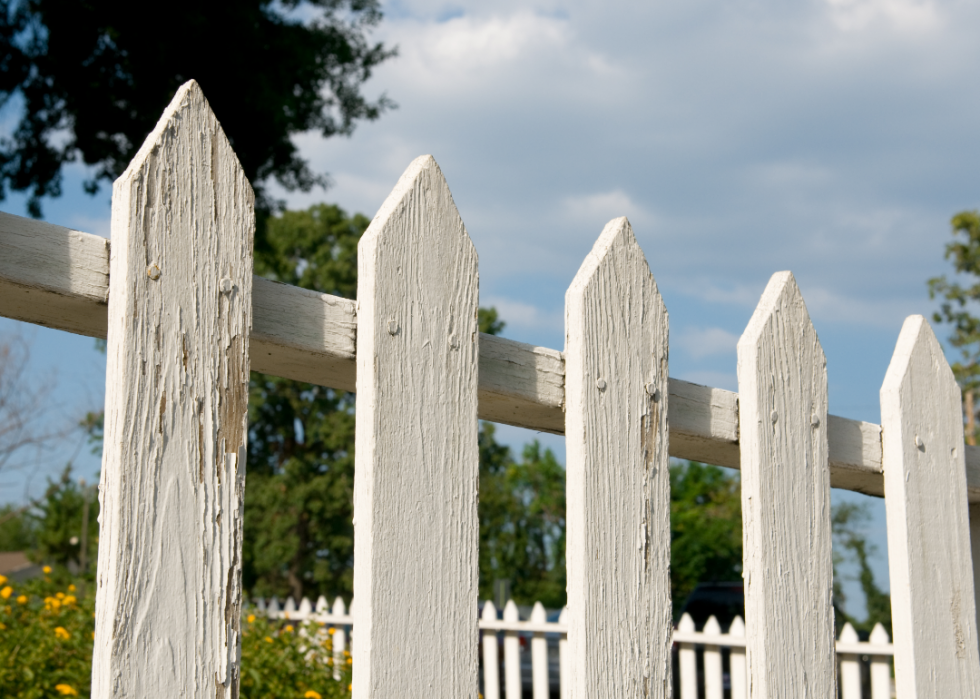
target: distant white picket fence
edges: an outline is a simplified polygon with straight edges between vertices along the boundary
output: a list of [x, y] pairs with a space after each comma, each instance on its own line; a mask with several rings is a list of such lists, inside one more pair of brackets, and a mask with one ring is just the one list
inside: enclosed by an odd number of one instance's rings
[[839, 687], [832, 596], [830, 486], [885, 496], [896, 680], [899, 696], [980, 697], [980, 669], [974, 580], [980, 547], [980, 450], [964, 444], [960, 391], [930, 326], [920, 315], [906, 319], [881, 389], [881, 425], [828, 415], [826, 360], [795, 279], [788, 271], [773, 275], [737, 347], [739, 393], [692, 384], [668, 376], [668, 315], [646, 259], [625, 217], [608, 223], [566, 292], [566, 342], [563, 352], [478, 333], [478, 258], [440, 168], [429, 155], [411, 162], [359, 243], [357, 302], [269, 281], [253, 276], [254, 197], [237, 158], [197, 84], [184, 84], [112, 192], [112, 240], [14, 216], [0, 214], [0, 315], [107, 340], [106, 409], [92, 696], [238, 696], [242, 533], [249, 370], [356, 392], [355, 494], [353, 697], [434, 699], [472, 696], [478, 683], [478, 419], [566, 435], [567, 453], [567, 697], [650, 697], [670, 694], [673, 640], [670, 592], [670, 456], [740, 469], [744, 535], [745, 667], [753, 698], [833, 697]]
[[[521, 653], [529, 653], [533, 699], [549, 699], [553, 685], [558, 683], [562, 699], [567, 696], [567, 608], [562, 610], [557, 622], [548, 622], [544, 606], [535, 602], [528, 620], [520, 620], [517, 606], [512, 600], [505, 604], [502, 621], [493, 602], [486, 600], [478, 623], [481, 634], [483, 680], [482, 693], [484, 699], [522, 697], [523, 686]], [[748, 692], [745, 659], [745, 624], [737, 615], [726, 634], [712, 615], [699, 633], [692, 618], [685, 612], [671, 638], [677, 648], [679, 699], [722, 699], [727, 695], [732, 699], [746, 699]], [[887, 631], [877, 623], [867, 642], [861, 642], [853, 627], [846, 622], [836, 643], [841, 699], [892, 699], [894, 688], [891, 673], [893, 650]], [[277, 598], [255, 600], [255, 609], [271, 619], [316, 623], [334, 628], [333, 647], [336, 668], [341, 665], [354, 621], [341, 597], [336, 597], [332, 605], [321, 595], [314, 606], [305, 596], [298, 606], [290, 596], [282, 607]], [[861, 657], [866, 655], [870, 665], [870, 693], [862, 693]], [[549, 662], [548, 637], [557, 637], [558, 667]], [[729, 650], [729, 673], [723, 672], [722, 649]], [[699, 652], [702, 656], [702, 675], [697, 670]], [[520, 635], [531, 638], [523, 650]], [[499, 683], [502, 659], [504, 684]], [[499, 656], [502, 632], [503, 657]]]

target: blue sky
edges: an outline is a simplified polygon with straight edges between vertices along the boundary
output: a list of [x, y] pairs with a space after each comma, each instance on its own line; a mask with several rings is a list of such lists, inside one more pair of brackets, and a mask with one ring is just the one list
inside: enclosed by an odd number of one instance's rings
[[[400, 56], [377, 70], [366, 89], [371, 96], [385, 92], [400, 105], [375, 123], [361, 125], [350, 139], [325, 140], [311, 133], [295, 139], [315, 170], [329, 173], [335, 185], [327, 192], [280, 193], [294, 209], [325, 200], [372, 216], [411, 159], [430, 152], [441, 165], [480, 257], [481, 300], [500, 309], [510, 338], [562, 348], [564, 291], [605, 223], [615, 216], [628, 215], [665, 299], [671, 319], [671, 375], [736, 391], [735, 345], [772, 273], [789, 268], [796, 276], [828, 358], [831, 413], [879, 423], [878, 392], [904, 317], [931, 311], [924, 281], [946, 270], [943, 253], [953, 212], [978, 206], [980, 96], [976, 90], [980, 51], [975, 35], [980, 5], [957, 0], [749, 0], [662, 2], [502, 0], [494, 3], [405, 0], [385, 3], [386, 17], [374, 36], [399, 46]], [[91, 341], [38, 331], [34, 347], [39, 373], [57, 365], [67, 405], [99, 402], [102, 379]], [[108, 188], [93, 199], [81, 193], [82, 170], [69, 170], [64, 198], [46, 204], [47, 220], [108, 236]], [[883, 506], [871, 500], [876, 513], [868, 532], [879, 545], [878, 573], [886, 578]], [[501, 435], [517, 446], [532, 434], [504, 428]], [[0, 484], [0, 500], [18, 498], [23, 487]], [[0, 209], [23, 215], [23, 198], [11, 197]], [[563, 440], [546, 436], [544, 441], [563, 455]], [[81, 471], [94, 472], [99, 465], [82, 460]]]

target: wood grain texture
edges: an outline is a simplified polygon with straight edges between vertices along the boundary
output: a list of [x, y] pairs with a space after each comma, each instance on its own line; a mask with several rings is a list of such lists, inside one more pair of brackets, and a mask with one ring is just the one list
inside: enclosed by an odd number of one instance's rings
[[0, 315], [45, 326], [79, 333], [105, 337], [109, 274], [109, 244], [105, 238], [0, 212]]
[[439, 167], [429, 155], [410, 164], [359, 243], [355, 492], [354, 497], [355, 556], [354, 565], [355, 626], [353, 696], [357, 699], [401, 697], [424, 699], [476, 697], [478, 672], [477, 584], [478, 580], [478, 418], [478, 274], [476, 254]]
[[566, 387], [568, 639], [571, 664], [569, 697], [669, 697], [671, 685], [670, 496], [667, 418], [668, 404], [668, 316], [655, 282], [627, 219], [619, 218], [608, 223], [566, 292]]
[[92, 696], [102, 699], [129, 697], [237, 697], [241, 592], [241, 547], [251, 319], [254, 195], [240, 165], [196, 82], [183, 85], [126, 171], [113, 186], [111, 292], [108, 313], [106, 405]]
[[976, 503], [972, 503], [969, 507], [970, 535], [971, 542], [972, 566], [974, 578], [974, 595], [978, 629], [980, 629], [980, 504]]
[[980, 669], [963, 443], [963, 428], [960, 389], [930, 326], [922, 316], [911, 316], [905, 321], [881, 389], [882, 434], [888, 550], [895, 657], [895, 675], [898, 698], [955, 697], [963, 699], [980, 696]]
[[[100, 237], [8, 214], [0, 214], [0, 315], [94, 337], [105, 338], [109, 242]], [[254, 277], [253, 282], [254, 323], [250, 355], [253, 370], [352, 392], [355, 387], [356, 304], [352, 301]], [[564, 435], [564, 355], [559, 351], [480, 334], [479, 418], [540, 431]], [[739, 469], [738, 393], [672, 378], [669, 382], [671, 456]], [[827, 417], [832, 486], [882, 497], [880, 426], [835, 416]], [[965, 446], [969, 501], [980, 502], [980, 447]]]
[[777, 699], [782, 697], [821, 698], [836, 696], [836, 675], [830, 509], [830, 476], [828, 456], [826, 359], [792, 273], [783, 272], [773, 275], [737, 347], [740, 407], [741, 485], [743, 516], [743, 575], [745, 579], [746, 648], [750, 698]]

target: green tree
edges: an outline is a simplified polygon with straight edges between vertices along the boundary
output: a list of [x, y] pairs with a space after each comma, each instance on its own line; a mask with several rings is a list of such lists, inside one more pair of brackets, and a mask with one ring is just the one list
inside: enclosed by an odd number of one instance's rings
[[36, 561], [79, 570], [83, 562], [83, 549], [87, 573], [94, 573], [93, 561], [97, 561], [99, 504], [94, 489], [76, 481], [71, 476], [71, 466], [67, 465], [57, 480], [48, 479], [48, 486], [43, 497], [33, 501], [27, 516], [33, 521], [34, 545], [32, 556]]
[[740, 484], [736, 472], [718, 467], [692, 462], [673, 462], [670, 468], [671, 492], [671, 591], [675, 615], [699, 582], [733, 581], [741, 579], [742, 561], [742, 526]]
[[945, 259], [951, 260], [956, 275], [966, 275], [970, 282], [965, 286], [955, 279], [951, 281], [946, 275], [932, 278], [927, 281], [930, 299], [941, 298], [940, 309], [933, 314], [935, 323], [946, 323], [952, 326], [952, 332], [948, 339], [949, 344], [959, 350], [960, 359], [951, 365], [963, 392], [966, 424], [965, 437], [968, 444], [976, 444], [977, 433], [975, 395], [980, 383], [980, 322], [974, 313], [980, 297], [980, 211], [962, 211], [951, 218], [951, 225], [954, 241], [946, 245]]
[[[870, 634], [875, 624], [880, 622], [892, 634], [890, 596], [878, 586], [868, 560], [876, 551], [874, 545], [869, 543], [859, 527], [870, 520], [870, 514], [866, 505], [843, 501], [832, 509], [832, 526], [834, 538], [834, 593], [837, 625], [839, 630], [845, 622], [850, 622], [857, 631]], [[865, 600], [867, 614], [863, 621], [846, 614], [842, 608], [847, 599], [842, 586], [842, 576], [838, 571], [849, 558], [858, 566], [857, 578]]]
[[[298, 599], [311, 588], [325, 593], [352, 594], [353, 533], [352, 518], [353, 483], [354, 401], [351, 393], [252, 372], [250, 387], [248, 457], [245, 503], [244, 585], [259, 595], [289, 594]], [[357, 243], [371, 221], [359, 214], [349, 217], [340, 207], [322, 204], [303, 211], [287, 211], [269, 220], [267, 231], [268, 248], [256, 251], [255, 272], [276, 281], [348, 298], [356, 298]]]
[[21, 117], [11, 136], [0, 142], [0, 197], [9, 189], [29, 192], [28, 209], [32, 216], [41, 216], [40, 198], [61, 195], [62, 165], [80, 160], [95, 169], [85, 188], [95, 194], [101, 181], [112, 181], [123, 172], [181, 83], [193, 78], [199, 82], [231, 142], [257, 194], [260, 220], [275, 207], [263, 186], [271, 177], [288, 190], [304, 190], [326, 182], [325, 175], [312, 172], [290, 137], [314, 129], [326, 137], [351, 133], [357, 120], [374, 119], [393, 104], [384, 96], [372, 103], [360, 93], [373, 68], [395, 53], [366, 36], [382, 17], [379, 0], [221, 0], [206, 3], [176, 0], [147, 14], [146, 6], [120, 0], [77, 2], [70, 0], [0, 0], [0, 106], [11, 103], [21, 107]]
[[479, 433], [480, 471], [479, 517], [480, 521], [480, 594], [482, 599], [493, 599], [495, 580], [508, 580], [511, 586], [511, 597], [519, 604], [530, 604], [538, 600], [547, 607], [558, 608], [564, 606], [566, 598], [565, 534], [565, 471], [551, 450], [543, 449], [537, 440], [525, 445], [520, 461], [513, 460], [510, 448], [495, 441], [495, 425], [483, 421]]

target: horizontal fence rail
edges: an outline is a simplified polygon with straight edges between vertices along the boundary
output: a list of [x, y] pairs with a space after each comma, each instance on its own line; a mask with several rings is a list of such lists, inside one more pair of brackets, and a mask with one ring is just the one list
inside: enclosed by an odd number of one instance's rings
[[[0, 212], [0, 315], [95, 338], [106, 337], [110, 242], [99, 236]], [[253, 324], [250, 347], [251, 368], [257, 371], [347, 391], [356, 390], [355, 342], [357, 326], [355, 301], [254, 277], [253, 282]], [[564, 353], [481, 333], [479, 340], [479, 418], [555, 434], [564, 434]], [[739, 469], [738, 393], [671, 378], [669, 382], [669, 450], [671, 456]], [[877, 496], [883, 496], [881, 426], [831, 415], [827, 417], [831, 486]], [[969, 502], [980, 503], [980, 447], [965, 445]]]
[[[535, 699], [545, 699], [550, 696], [552, 687], [564, 687], [567, 660], [562, 652], [567, 634], [564, 609], [558, 621], [546, 621], [544, 608], [536, 602], [528, 619], [520, 620], [517, 605], [509, 601], [500, 619], [492, 602], [486, 601], [479, 622], [484, 654], [483, 695], [485, 699], [499, 699], [504, 696], [499, 679], [501, 659], [505, 686], [521, 687], [529, 682]], [[726, 694], [733, 699], [748, 697], [745, 668], [745, 625], [738, 616], [724, 633], [714, 615], [698, 631], [692, 618], [685, 613], [672, 634], [680, 699], [722, 699]], [[891, 697], [893, 685], [891, 667], [894, 650], [887, 631], [878, 623], [867, 641], [860, 641], [857, 631], [847, 622], [835, 643], [841, 699], [886, 699]], [[348, 646], [354, 620], [339, 596], [331, 605], [322, 595], [315, 604], [305, 597], [298, 606], [290, 596], [282, 605], [277, 598], [255, 600], [253, 608], [270, 619], [297, 622], [309, 622], [333, 627], [333, 649], [339, 665]], [[560, 651], [550, 657], [547, 651], [535, 653], [535, 642], [548, 644]], [[508, 640], [515, 641], [516, 654], [498, 653], [501, 637], [506, 650]], [[867, 681], [862, 681], [862, 664], [866, 667]], [[698, 673], [698, 657], [703, 671]]]

